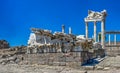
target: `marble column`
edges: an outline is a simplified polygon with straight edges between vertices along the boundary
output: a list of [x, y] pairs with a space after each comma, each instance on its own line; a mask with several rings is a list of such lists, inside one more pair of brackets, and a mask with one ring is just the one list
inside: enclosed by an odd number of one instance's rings
[[110, 37], [110, 33], [109, 36], [109, 45], [111, 44], [110, 40], [111, 42]]
[[102, 20], [101, 23], [101, 43], [103, 50], [105, 47], [104, 48], [105, 43], [104, 45], [105, 39], [105, 34], [104, 36], [105, 28], [105, 20]]
[[66, 26], [62, 25], [62, 33], [65, 33], [65, 27]]
[[88, 39], [88, 22], [84, 22], [86, 23], [86, 39]]
[[69, 29], [69, 34], [72, 34], [72, 30], [70, 26]]
[[114, 36], [114, 45], [116, 45], [116, 33]]
[[96, 20], [94, 23], [94, 40], [96, 43]]

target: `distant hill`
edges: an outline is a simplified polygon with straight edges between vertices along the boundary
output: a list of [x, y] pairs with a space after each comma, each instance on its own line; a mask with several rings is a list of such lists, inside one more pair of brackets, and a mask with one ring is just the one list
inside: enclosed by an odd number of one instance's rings
[[9, 43], [5, 40], [0, 40], [0, 49], [9, 48], [10, 47]]

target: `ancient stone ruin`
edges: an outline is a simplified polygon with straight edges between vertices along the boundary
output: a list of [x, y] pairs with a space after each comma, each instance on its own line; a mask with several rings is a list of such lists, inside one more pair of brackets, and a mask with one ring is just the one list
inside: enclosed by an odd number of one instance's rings
[[98, 43], [93, 41], [93, 39], [87, 39], [83, 36], [81, 35], [77, 36], [71, 33], [72, 29], [70, 27], [69, 32], [69, 34], [65, 33], [65, 27], [66, 26], [62, 25], [62, 31], [60, 32], [56, 32], [52, 34], [50, 30], [46, 30], [37, 28], [32, 28], [32, 33], [30, 35], [28, 42], [28, 46], [26, 52], [26, 56], [25, 60], [29, 62], [30, 63], [48, 64], [53, 65], [61, 65], [68, 66], [73, 65], [73, 63], [80, 66], [87, 63], [94, 58], [100, 57], [104, 57], [105, 55], [104, 49], [102, 48], [101, 44]]
[[[93, 61], [94, 58], [100, 58], [105, 56], [105, 51], [101, 44], [100, 43], [95, 41], [94, 38], [88, 39], [87, 35], [86, 34], [86, 39], [84, 35], [75, 35], [72, 33], [72, 29], [73, 28], [69, 27], [69, 34], [65, 33], [65, 27], [66, 26], [62, 25], [62, 31], [60, 32], [56, 32], [52, 33], [51, 30], [47, 30], [38, 28], [31, 28], [31, 31], [30, 36], [28, 40], [28, 46], [23, 46], [11, 47], [10, 49], [4, 50], [0, 50], [1, 54], [0, 61], [0, 63], [5, 64], [9, 63], [26, 64], [40, 64], [49, 65], [66, 66], [73, 67], [78, 67], [85, 64], [90, 62]], [[103, 15], [100, 13], [89, 12], [89, 16], [86, 18], [87, 20], [90, 19], [91, 21], [91, 16], [96, 19], [97, 17], [101, 18]], [[0, 43], [1, 48], [9, 48], [9, 42], [8, 44], [5, 40], [1, 40], [3, 41], [0, 41], [1, 45]], [[104, 13], [103, 11], [102, 13]], [[87, 33], [88, 35], [88, 32]]]

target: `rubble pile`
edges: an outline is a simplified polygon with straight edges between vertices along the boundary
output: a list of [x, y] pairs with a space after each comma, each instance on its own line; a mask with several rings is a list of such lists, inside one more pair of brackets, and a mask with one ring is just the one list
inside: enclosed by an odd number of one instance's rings
[[18, 46], [10, 48], [11, 51], [16, 51], [17, 56], [19, 54], [25, 54], [25, 53], [27, 49], [26, 48], [28, 47], [24, 46]]
[[5, 40], [0, 40], [0, 49], [9, 48], [10, 47], [8, 42]]
[[2, 65], [8, 64], [12, 64], [10, 63], [15, 64], [16, 63], [17, 64], [24, 59], [23, 58], [22, 56], [20, 57], [14, 54], [15, 55], [11, 55], [9, 54], [7, 55], [1, 55], [0, 58], [0, 64], [4, 64]]
[[14, 64], [16, 64], [14, 63], [18, 64], [23, 60], [23, 56], [21, 56], [25, 54], [25, 48], [27, 47], [23, 46], [16, 46], [18, 47], [14, 47], [7, 49], [1, 49], [0, 52], [0, 64], [4, 64], [2, 65], [8, 64], [12, 64], [10, 63]]

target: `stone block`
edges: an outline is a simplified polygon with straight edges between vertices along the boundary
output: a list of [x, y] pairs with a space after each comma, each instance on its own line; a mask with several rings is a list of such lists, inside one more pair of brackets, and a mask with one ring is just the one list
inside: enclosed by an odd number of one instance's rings
[[102, 70], [105, 69], [101, 66], [97, 66], [96, 70], [97, 69], [98, 70]]
[[61, 62], [60, 61], [59, 66], [66, 66], [66, 62]]
[[54, 67], [55, 66], [59, 66], [60, 62], [53, 62]]
[[94, 70], [94, 66], [84, 66], [84, 69], [87, 70]]
[[66, 62], [74, 62], [74, 60], [72, 56], [68, 57], [66, 57]]
[[109, 70], [110, 68], [111, 67], [106, 67], [102, 70]]

